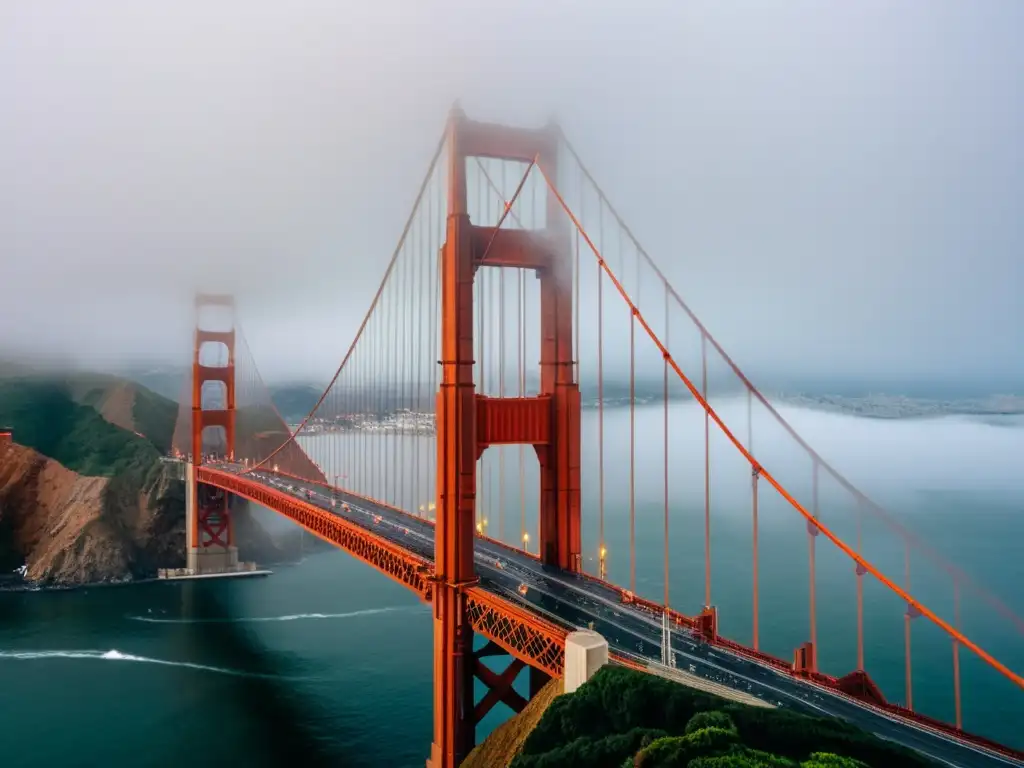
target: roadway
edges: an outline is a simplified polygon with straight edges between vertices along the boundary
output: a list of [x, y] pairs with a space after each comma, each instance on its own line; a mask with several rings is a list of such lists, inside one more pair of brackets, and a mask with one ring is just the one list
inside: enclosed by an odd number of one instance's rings
[[[671, 635], [676, 667], [776, 705], [812, 715], [831, 715], [845, 720], [880, 737], [913, 749], [943, 765], [986, 768], [1024, 767], [1023, 763], [895, 717], [789, 675], [781, 671], [698, 640], [691, 632], [674, 627]], [[481, 586], [517, 604], [523, 605], [570, 630], [591, 626], [608, 640], [610, 649], [656, 665], [661, 659], [662, 618], [638, 606], [623, 604], [617, 591], [597, 582], [542, 565], [529, 556], [479, 538], [475, 542], [475, 563]], [[305, 500], [350, 521], [432, 562], [434, 555], [434, 529], [431, 523], [340, 491], [334, 496], [321, 486], [266, 472], [253, 472], [248, 477]], [[243, 466], [217, 462], [206, 466], [238, 474], [244, 471]], [[525, 596], [518, 591], [523, 583], [528, 587]]]

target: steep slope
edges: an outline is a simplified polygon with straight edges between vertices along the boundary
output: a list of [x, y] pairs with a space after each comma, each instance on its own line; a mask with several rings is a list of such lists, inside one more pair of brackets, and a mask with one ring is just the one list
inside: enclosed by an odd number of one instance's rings
[[[29, 579], [49, 584], [75, 584], [152, 576], [158, 568], [184, 565], [185, 483], [170, 477], [160, 459], [170, 447], [177, 411], [177, 405], [137, 384], [104, 375], [0, 378], [0, 424], [12, 427], [16, 443], [0, 457], [0, 575], [27, 564]], [[262, 562], [280, 562], [299, 549], [297, 531], [277, 544], [241, 504], [236, 511], [236, 529], [241, 557]]]
[[148, 440], [162, 453], [166, 454], [170, 448], [174, 424], [178, 411], [178, 404], [136, 382], [110, 375], [90, 373], [71, 375], [64, 379], [69, 394], [77, 403], [91, 407], [108, 422]]
[[76, 402], [72, 388], [67, 382], [56, 379], [18, 378], [0, 380], [0, 422], [13, 428], [16, 442], [29, 447], [80, 474], [109, 477], [132, 471], [144, 471], [154, 463], [160, 454], [154, 443], [108, 421], [93, 407]]
[[27, 580], [62, 585], [106, 581], [147, 574], [184, 545], [184, 520], [174, 520], [169, 514], [183, 489], [174, 489], [174, 482], [158, 475], [146, 491], [133, 492], [128, 483], [110, 478], [81, 475], [25, 446], [13, 445], [0, 452], [0, 544], [0, 560], [6, 567], [19, 560], [27, 566]]
[[84, 374], [67, 377], [68, 392], [77, 403], [92, 407], [108, 422], [129, 431], [135, 431], [133, 408], [135, 394], [134, 385], [129, 382], [110, 376], [95, 374]]
[[[64, 565], [62, 553], [69, 550], [85, 529], [101, 517], [103, 492], [108, 482], [106, 478], [80, 476], [30, 449], [15, 445], [0, 451], [0, 525], [4, 530], [8, 562], [2, 562], [5, 570], [22, 558], [28, 569], [27, 577], [32, 580], [44, 579]], [[90, 542], [88, 558], [98, 555]]]
[[473, 749], [462, 764], [462, 768], [507, 768], [520, 752], [527, 738], [541, 720], [551, 703], [563, 693], [563, 681], [559, 679], [552, 679], [527, 703], [523, 710], [501, 724], [481, 743]]

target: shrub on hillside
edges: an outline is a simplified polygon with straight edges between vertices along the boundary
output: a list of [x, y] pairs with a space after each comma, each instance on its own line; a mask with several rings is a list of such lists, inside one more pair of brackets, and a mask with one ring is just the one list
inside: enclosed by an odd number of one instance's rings
[[644, 768], [697, 765], [707, 768], [730, 768], [734, 766], [763, 766], [767, 768], [794, 768], [803, 760], [808, 768], [860, 768], [858, 761], [867, 766], [884, 767], [895, 765], [919, 768], [933, 765], [920, 755], [880, 739], [838, 719], [810, 717], [785, 710], [744, 706], [658, 677], [615, 666], [606, 666], [574, 693], [556, 698], [525, 742], [521, 754], [512, 762], [513, 768], [539, 768], [543, 766], [578, 766], [619, 768], [631, 762]]
[[690, 730], [684, 735], [659, 739], [637, 753], [633, 763], [638, 768], [673, 768], [677, 766], [687, 766], [697, 757], [719, 754], [729, 751], [737, 742], [737, 735], [734, 728], [703, 727]]
[[858, 760], [829, 753], [819, 752], [811, 755], [809, 759], [801, 763], [801, 768], [869, 768], [866, 764]]
[[730, 731], [735, 733], [736, 729], [734, 724], [729, 715], [724, 712], [718, 711], [706, 711], [695, 714], [688, 722], [685, 729], [686, 734], [705, 728], [717, 728]]
[[610, 734], [600, 738], [582, 737], [539, 754], [520, 754], [512, 763], [513, 768], [593, 768], [597, 766], [618, 766], [624, 758], [636, 754], [644, 742], [653, 743], [667, 735], [664, 731], [649, 729], [635, 728], [623, 734]]
[[702, 757], [698, 757], [687, 764], [686, 768], [797, 768], [797, 763], [790, 760], [758, 751], [744, 748], [730, 754]]

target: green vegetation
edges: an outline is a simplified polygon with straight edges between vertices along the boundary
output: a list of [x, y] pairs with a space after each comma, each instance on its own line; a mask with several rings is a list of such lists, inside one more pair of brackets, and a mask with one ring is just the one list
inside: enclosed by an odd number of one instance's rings
[[[82, 475], [109, 477], [103, 496], [103, 518], [115, 530], [124, 530], [132, 513], [138, 506], [140, 492], [151, 493], [156, 490], [163, 475], [163, 466], [159, 460], [170, 445], [177, 415], [177, 407], [166, 399], [141, 387], [136, 389], [133, 405], [133, 418], [136, 428], [144, 437], [110, 423], [90, 405], [75, 401], [71, 389], [84, 383], [80, 380], [64, 380], [55, 378], [27, 377], [0, 380], [0, 423], [11, 426], [16, 441]], [[184, 506], [184, 483], [167, 483], [151, 501], [164, 527], [177, 525], [177, 516], [172, 513]], [[81, 399], [86, 403], [101, 403], [105, 391], [89, 389]], [[120, 381], [111, 377], [110, 386], [117, 386]]]
[[158, 451], [165, 455], [170, 452], [179, 409], [177, 403], [140, 386], [136, 386], [132, 417], [137, 430], [156, 446]]
[[552, 703], [512, 764], [513, 768], [627, 768], [885, 768], [896, 765], [909, 768], [933, 765], [920, 755], [877, 738], [839, 719], [810, 717], [785, 710], [749, 707], [660, 678], [620, 667], [605, 666], [573, 695], [561, 696]]
[[0, 422], [13, 428], [15, 441], [29, 447], [80, 474], [98, 476], [111, 476], [149, 466], [159, 457], [159, 451], [154, 443], [109, 423], [92, 406], [75, 403], [65, 384], [56, 380], [26, 378], [0, 380]]

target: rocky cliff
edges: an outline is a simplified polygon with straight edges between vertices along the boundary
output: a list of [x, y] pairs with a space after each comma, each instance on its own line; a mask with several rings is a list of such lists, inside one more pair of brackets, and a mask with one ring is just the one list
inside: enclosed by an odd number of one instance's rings
[[[26, 579], [50, 586], [126, 580], [154, 576], [158, 568], [184, 566], [185, 499], [183, 482], [174, 478], [159, 458], [168, 451], [178, 406], [139, 385], [104, 375], [0, 378], [0, 423], [13, 427], [16, 444], [0, 448], [0, 582], [11, 582], [13, 570], [24, 567]], [[272, 539], [242, 503], [235, 510], [236, 538], [241, 558], [267, 564], [295, 559], [300, 550], [298, 529]]]
[[[15, 445], [0, 450], [0, 574], [9, 575], [24, 564], [26, 581], [57, 587], [152, 577], [159, 567], [183, 567], [185, 538], [184, 483], [158, 471], [147, 486], [136, 490], [117, 478], [83, 476], [25, 446]], [[271, 538], [242, 504], [235, 509], [237, 540], [242, 558], [268, 564], [294, 560], [299, 551], [298, 532]]]
[[130, 499], [112, 478], [81, 475], [25, 446], [11, 445], [0, 456], [0, 564], [8, 566], [20, 560], [27, 568], [25, 575], [30, 581], [61, 585], [114, 580], [141, 575], [155, 563], [170, 557], [176, 526], [160, 514], [162, 503], [175, 494], [163, 477], [151, 488]]

